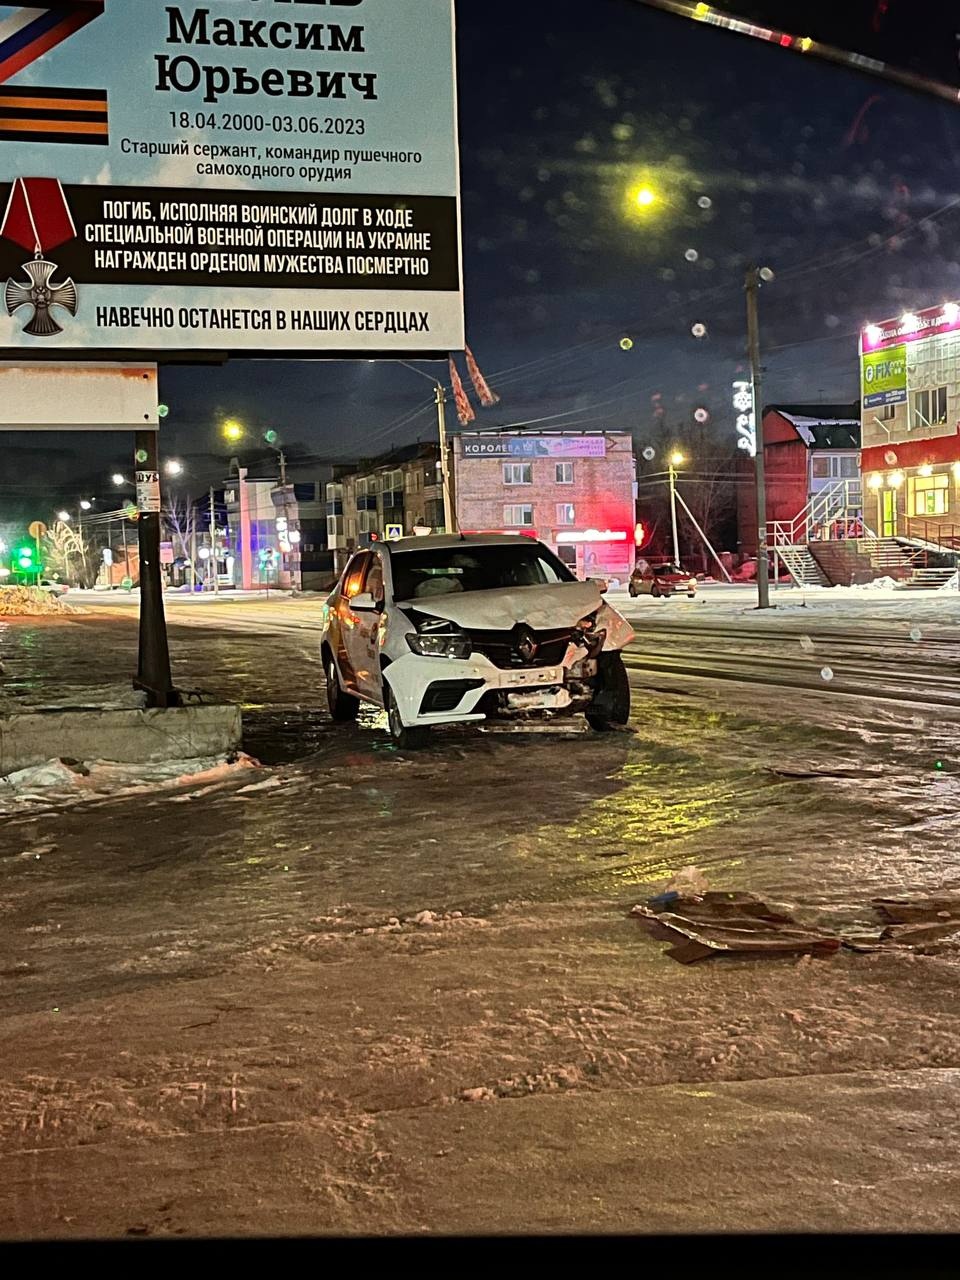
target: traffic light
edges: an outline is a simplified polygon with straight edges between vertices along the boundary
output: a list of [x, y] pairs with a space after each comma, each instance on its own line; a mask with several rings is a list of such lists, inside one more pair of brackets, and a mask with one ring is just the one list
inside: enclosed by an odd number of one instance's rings
[[38, 576], [42, 573], [42, 566], [34, 543], [28, 539], [16, 544], [13, 549], [11, 561], [11, 568], [16, 575], [26, 578]]

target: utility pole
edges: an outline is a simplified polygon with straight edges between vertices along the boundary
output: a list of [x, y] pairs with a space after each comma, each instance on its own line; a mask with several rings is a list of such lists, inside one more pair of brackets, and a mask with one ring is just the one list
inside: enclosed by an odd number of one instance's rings
[[124, 564], [123, 577], [130, 577], [130, 570], [126, 523], [126, 515], [125, 512], [121, 522], [122, 541], [124, 558]]
[[213, 574], [213, 588], [215, 596], [219, 594], [219, 577], [218, 558], [216, 540], [216, 521], [215, 492], [212, 485], [209, 492], [210, 527], [211, 535], [211, 555]]
[[678, 569], [680, 566], [680, 560], [678, 534], [676, 482], [676, 473], [674, 455], [670, 455], [669, 464], [669, 480], [672, 536], [674, 559], [674, 564]]
[[769, 587], [768, 534], [765, 481], [765, 463], [762, 414], [763, 410], [758, 299], [762, 272], [752, 265], [746, 272], [745, 288], [747, 300], [748, 344], [751, 370], [755, 440], [756, 508], [758, 531], [758, 560], [757, 565], [758, 609], [770, 608]]
[[445, 410], [445, 391], [441, 384], [437, 383], [435, 389], [439, 428], [439, 441], [445, 532], [454, 534], [457, 530], [451, 492]]
[[286, 469], [286, 459], [284, 451], [281, 449], [279, 452], [279, 459], [280, 479], [281, 487], [285, 489], [287, 484]]
[[[160, 561], [161, 517], [159, 511], [141, 510], [138, 524], [140, 593], [139, 641], [139, 663], [135, 687], [146, 690], [150, 707], [164, 708], [182, 705], [182, 698], [173, 686], [164, 611], [162, 577]], [[157, 431], [137, 431], [135, 441], [137, 473], [154, 477], [155, 491], [159, 495], [159, 461]]]

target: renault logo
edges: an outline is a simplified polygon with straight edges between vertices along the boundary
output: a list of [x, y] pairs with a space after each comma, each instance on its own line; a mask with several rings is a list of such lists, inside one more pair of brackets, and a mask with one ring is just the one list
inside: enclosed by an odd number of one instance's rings
[[539, 650], [539, 643], [534, 634], [529, 628], [523, 627], [518, 630], [515, 648], [518, 655], [526, 664], [533, 661]]

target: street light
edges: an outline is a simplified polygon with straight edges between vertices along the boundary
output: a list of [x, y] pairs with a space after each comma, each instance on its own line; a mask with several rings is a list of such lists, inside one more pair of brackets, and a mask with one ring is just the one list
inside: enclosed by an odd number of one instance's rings
[[184, 466], [182, 462], [176, 459], [168, 459], [164, 464], [164, 471], [167, 476], [172, 477], [180, 476], [184, 470]]
[[237, 443], [245, 436], [245, 429], [241, 423], [234, 419], [228, 419], [223, 424], [221, 430], [223, 435], [226, 440], [232, 443]]
[[93, 505], [93, 500], [81, 499], [79, 503], [80, 509], [84, 511], [89, 511]]
[[57, 512], [57, 519], [63, 523], [70, 523], [72, 518], [70, 512], [64, 509]]
[[118, 487], [126, 486], [127, 482], [126, 478], [119, 472], [113, 474], [111, 478], [113, 484]]
[[680, 564], [678, 533], [676, 484], [676, 469], [684, 464], [686, 460], [682, 452], [675, 450], [669, 455], [669, 477], [671, 512], [672, 537], [674, 556], [674, 564], [679, 570]]

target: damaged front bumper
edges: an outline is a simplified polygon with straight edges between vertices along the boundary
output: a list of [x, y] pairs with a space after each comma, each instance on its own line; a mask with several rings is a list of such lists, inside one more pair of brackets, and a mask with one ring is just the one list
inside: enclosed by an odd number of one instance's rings
[[596, 693], [597, 661], [589, 657], [586, 648], [571, 646], [562, 664], [550, 667], [498, 668], [482, 655], [463, 660], [405, 655], [387, 666], [384, 675], [406, 727], [430, 726], [492, 719], [549, 718], [585, 711]]

